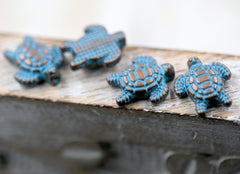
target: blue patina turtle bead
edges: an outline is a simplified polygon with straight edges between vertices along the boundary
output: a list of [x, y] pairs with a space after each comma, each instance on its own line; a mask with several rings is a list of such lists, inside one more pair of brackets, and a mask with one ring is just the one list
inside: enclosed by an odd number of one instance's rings
[[73, 55], [74, 60], [70, 62], [70, 67], [74, 70], [84, 67], [94, 68], [103, 66], [107, 67], [111, 67], [115, 65], [120, 60], [121, 54], [121, 49], [125, 46], [126, 42], [125, 36], [123, 32], [118, 32], [114, 34], [110, 35], [104, 27], [99, 25], [90, 25], [92, 26], [88, 26], [85, 30], [85, 36], [84, 36], [77, 41], [75, 42], [64, 42], [61, 47], [62, 51], [65, 52], [71, 52]]
[[225, 91], [223, 85], [223, 80], [227, 80], [231, 78], [231, 73], [228, 67], [221, 63], [217, 62], [213, 63], [210, 65], [203, 65], [199, 58], [195, 57], [191, 57], [188, 62], [189, 71], [185, 74], [178, 76], [175, 81], [174, 88], [176, 95], [180, 97], [180, 98], [185, 97], [189, 95], [195, 103], [195, 107], [196, 111], [199, 115], [204, 116], [207, 108], [213, 104], [221, 103], [229, 107], [233, 103], [230, 97]]
[[21, 84], [30, 85], [35, 85], [40, 82], [42, 81], [46, 81], [50, 83], [51, 85], [55, 85], [59, 83], [60, 79], [60, 74], [58, 70], [56, 69], [59, 68], [62, 64], [64, 59], [62, 55], [61, 51], [59, 47], [55, 45], [53, 46], [52, 50], [49, 50], [49, 48], [43, 44], [35, 41], [31, 37], [27, 36], [24, 40], [23, 43], [18, 46], [15, 52], [7, 50], [4, 53], [5, 57], [11, 62], [15, 64], [19, 67], [20, 72], [16, 73], [15, 77], [17, 81], [21, 83]]
[[113, 86], [117, 86], [121, 88], [122, 92], [120, 96], [117, 97], [116, 101], [119, 106], [130, 103], [133, 100], [139, 98], [149, 98], [153, 102], [157, 102], [163, 100], [167, 95], [169, 90], [168, 86], [166, 82], [173, 80], [175, 72], [173, 66], [170, 64], [165, 64], [158, 66], [156, 61], [154, 58], [147, 56], [140, 56], [142, 57], [137, 57], [133, 59], [133, 64], [123, 71], [123, 73], [118, 73], [111, 75], [107, 78], [108, 83]]

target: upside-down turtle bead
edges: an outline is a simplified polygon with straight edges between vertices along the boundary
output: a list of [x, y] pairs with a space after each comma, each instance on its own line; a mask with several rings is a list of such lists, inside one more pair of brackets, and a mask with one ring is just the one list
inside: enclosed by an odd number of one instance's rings
[[107, 67], [111, 67], [115, 65], [120, 60], [121, 54], [121, 49], [125, 46], [126, 42], [125, 36], [123, 32], [118, 32], [114, 34], [110, 35], [104, 27], [99, 25], [90, 25], [92, 26], [88, 26], [85, 30], [85, 36], [84, 36], [77, 41], [75, 42], [64, 42], [61, 47], [62, 51], [65, 52], [71, 52], [73, 55], [74, 60], [69, 64], [73, 71], [79, 69], [83, 67], [88, 67], [93, 68], [103, 66]]

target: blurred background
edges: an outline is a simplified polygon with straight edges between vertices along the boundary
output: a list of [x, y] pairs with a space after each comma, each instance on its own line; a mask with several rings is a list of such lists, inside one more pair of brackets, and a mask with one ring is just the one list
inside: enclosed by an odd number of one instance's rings
[[122, 30], [126, 33], [128, 45], [135, 45], [149, 47], [178, 49], [215, 52], [233, 54], [240, 54], [240, 0], [177, 0], [124, 0], [43, 0], [39, 1], [29, 0], [0, 0], [0, 33], [15, 33], [54, 38], [61, 39], [77, 39], [82, 36], [84, 27], [90, 24], [102, 24], [111, 32]]

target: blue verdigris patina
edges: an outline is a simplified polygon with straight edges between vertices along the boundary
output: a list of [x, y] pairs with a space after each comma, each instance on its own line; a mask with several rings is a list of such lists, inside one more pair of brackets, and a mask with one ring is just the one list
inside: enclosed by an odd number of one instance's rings
[[77, 41], [75, 42], [69, 41], [62, 44], [61, 48], [63, 52], [71, 52], [73, 55], [74, 60], [70, 62], [70, 67], [74, 70], [84, 67], [96, 68], [101, 66], [110, 67], [114, 66], [120, 60], [121, 54], [121, 49], [125, 46], [126, 42], [125, 36], [123, 32], [118, 32], [114, 34], [110, 35], [104, 27], [99, 25], [90, 25], [92, 26], [88, 26], [85, 30], [85, 35]]
[[151, 102], [157, 102], [163, 100], [167, 95], [169, 90], [168, 86], [166, 82], [173, 80], [174, 76], [174, 67], [170, 64], [165, 64], [158, 66], [156, 61], [154, 58], [147, 56], [136, 57], [133, 61], [133, 65], [130, 66], [123, 71], [123, 73], [118, 73], [108, 76], [107, 80], [111, 85], [120, 87], [122, 91], [121, 95], [117, 97], [116, 101], [118, 105], [123, 105], [129, 103], [133, 100], [137, 98], [146, 98], [150, 97]]
[[14, 51], [6, 50], [4, 53], [5, 57], [11, 62], [17, 65], [18, 65], [20, 72], [16, 73], [15, 77], [17, 81], [21, 83], [21, 84], [30, 85], [34, 85], [42, 81], [46, 81], [50, 83], [51, 85], [55, 85], [59, 83], [60, 79], [60, 74], [57, 68], [59, 68], [62, 64], [64, 60], [61, 51], [59, 47], [55, 45], [53, 47], [51, 51], [47, 46], [42, 43], [37, 42], [33, 39], [28, 36], [24, 39], [23, 43], [18, 46], [15, 52]]
[[191, 57], [188, 61], [188, 65], [189, 69], [188, 73], [178, 76], [175, 81], [174, 87], [176, 95], [182, 98], [183, 97], [190, 96], [194, 102], [196, 111], [198, 114], [204, 116], [208, 106], [218, 103], [222, 103], [227, 106], [229, 106], [233, 103], [230, 97], [225, 91], [223, 85], [223, 80], [227, 80], [231, 78], [231, 73], [228, 67], [223, 64], [219, 62], [216, 62], [210, 65], [203, 65], [199, 58], [195, 57]]

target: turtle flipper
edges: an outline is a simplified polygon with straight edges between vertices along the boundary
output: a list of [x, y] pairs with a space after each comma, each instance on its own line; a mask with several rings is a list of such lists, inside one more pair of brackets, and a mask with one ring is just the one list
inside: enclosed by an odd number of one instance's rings
[[59, 47], [55, 45], [54, 45], [52, 49], [52, 55], [54, 59], [54, 62], [57, 68], [59, 68], [62, 64], [64, 60], [62, 53]]
[[41, 81], [42, 80], [40, 74], [36, 73], [26, 72], [22, 71], [18, 73], [16, 73], [15, 78], [19, 83], [26, 85], [35, 85]]
[[109, 75], [107, 78], [108, 83], [113, 86], [120, 86], [119, 81], [121, 74], [119, 73], [114, 73], [116, 74]]
[[7, 49], [4, 53], [4, 55], [10, 62], [15, 63], [15, 52], [8, 50]]
[[[102, 51], [97, 52], [89, 53], [89, 51], [86, 51], [82, 52], [76, 55], [75, 56], [73, 61], [71, 61], [70, 65], [72, 69], [72, 70], [76, 70], [86, 66], [90, 66], [90, 68], [92, 64], [92, 67], [96, 67], [96, 63], [98, 65], [102, 65], [103, 63], [103, 58], [104, 60], [106, 56], [107, 57], [105, 52], [100, 52]], [[98, 59], [99, 58], [101, 59]]]
[[133, 94], [128, 91], [122, 91], [121, 95], [118, 96], [116, 100], [116, 101], [119, 106], [123, 106], [122, 105], [130, 103], [135, 96]]
[[121, 55], [121, 52], [119, 48], [117, 48], [119, 47], [115, 45], [111, 47], [114, 49], [112, 49], [113, 51], [108, 54], [104, 60], [104, 66], [107, 67], [111, 67], [115, 65], [120, 59]]
[[73, 59], [75, 60], [71, 61], [70, 66], [72, 70], [76, 70], [81, 68], [87, 65], [87, 62], [88, 58], [86, 57], [80, 57], [80, 56], [75, 58]]
[[225, 79], [226, 80], [230, 79], [231, 77], [231, 72], [229, 68], [225, 65], [222, 63], [218, 62], [214, 62], [211, 66], [213, 66], [214, 70], [215, 69], [220, 73], [221, 77]]
[[134, 58], [132, 62], [134, 64], [142, 64], [146, 63], [157, 64], [156, 60], [153, 58], [149, 56], [141, 56]]
[[95, 32], [104, 33], [102, 34], [107, 34], [107, 29], [106, 31], [105, 27], [98, 25], [89, 25], [91, 26], [87, 26], [85, 29], [85, 34], [89, 34]]
[[222, 90], [220, 93], [218, 98], [219, 102], [223, 103], [225, 106], [231, 106], [232, 102], [232, 101], [231, 97], [227, 94], [226, 93], [226, 92]]
[[174, 90], [177, 96], [181, 98], [186, 97], [187, 95], [187, 93], [185, 89], [185, 84], [184, 79], [185, 81], [186, 74], [181, 74], [183, 75], [178, 76], [175, 81], [174, 86]]
[[167, 84], [165, 83], [163, 84], [153, 91], [150, 96], [150, 100], [153, 102], [157, 102], [162, 100], [165, 99], [168, 94], [169, 89]]
[[196, 112], [199, 114], [197, 115], [204, 116], [205, 116], [205, 113], [207, 109], [207, 104], [202, 101], [199, 101], [195, 102], [195, 106]]
[[68, 41], [66, 42], [64, 42], [64, 43], [60, 45], [60, 49], [64, 52], [72, 52], [74, 55], [74, 42]]
[[124, 33], [122, 32], [118, 32], [111, 35], [113, 41], [115, 41], [115, 42], [118, 46], [120, 49], [124, 48], [122, 47], [126, 45], [126, 38]]

